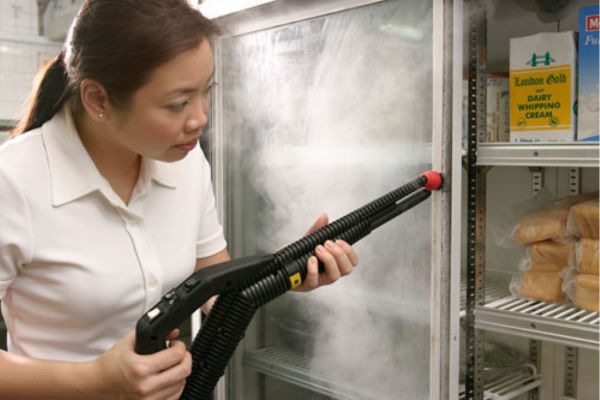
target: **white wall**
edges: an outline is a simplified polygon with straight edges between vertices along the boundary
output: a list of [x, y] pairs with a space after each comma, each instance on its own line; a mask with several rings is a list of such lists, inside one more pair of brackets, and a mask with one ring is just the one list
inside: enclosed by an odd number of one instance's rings
[[84, 0], [52, 0], [45, 11], [43, 19], [44, 31], [44, 36], [52, 40], [59, 41], [63, 41], [67, 34], [72, 21]]
[[40, 67], [59, 53], [61, 48], [61, 43], [56, 43], [38, 35], [38, 9], [36, 0], [0, 0], [0, 120], [15, 120], [20, 117], [24, 105], [33, 85], [34, 78]]
[[25, 102], [33, 86], [33, 82], [39, 68], [49, 60], [55, 57], [60, 51], [61, 45], [42, 40], [30, 40], [0, 36], [0, 119], [13, 120], [18, 119], [22, 111]]
[[0, 31], [28, 35], [38, 35], [38, 10], [36, 0], [2, 0], [0, 3]]

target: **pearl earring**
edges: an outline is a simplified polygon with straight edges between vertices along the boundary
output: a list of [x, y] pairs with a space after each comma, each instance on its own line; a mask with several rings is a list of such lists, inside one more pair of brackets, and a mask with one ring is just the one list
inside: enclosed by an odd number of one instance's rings
[[99, 113], [98, 116], [100, 119], [104, 118], [104, 114], [103, 113]]

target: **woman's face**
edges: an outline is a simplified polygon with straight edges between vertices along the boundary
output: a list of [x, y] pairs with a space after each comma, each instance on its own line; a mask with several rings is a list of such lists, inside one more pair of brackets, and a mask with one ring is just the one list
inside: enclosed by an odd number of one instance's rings
[[210, 98], [210, 90], [213, 83], [214, 65], [212, 51], [208, 40], [203, 40], [199, 46], [185, 52], [154, 70], [151, 75], [149, 82], [136, 91], [124, 118], [119, 124], [116, 134], [121, 144], [136, 153], [150, 158], [168, 162], [182, 159], [188, 152], [196, 147], [203, 128], [207, 122]]

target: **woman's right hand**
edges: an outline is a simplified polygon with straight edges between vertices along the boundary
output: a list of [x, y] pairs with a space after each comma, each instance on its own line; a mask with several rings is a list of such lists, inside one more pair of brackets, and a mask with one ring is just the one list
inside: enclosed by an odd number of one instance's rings
[[192, 359], [183, 342], [174, 340], [180, 332], [176, 329], [166, 338], [171, 340], [169, 348], [150, 355], [140, 355], [135, 352], [135, 332], [131, 332], [119, 341], [111, 348], [95, 360], [98, 371], [98, 390], [100, 395], [113, 399], [175, 400], [179, 398], [184, 388], [187, 376], [191, 373]]

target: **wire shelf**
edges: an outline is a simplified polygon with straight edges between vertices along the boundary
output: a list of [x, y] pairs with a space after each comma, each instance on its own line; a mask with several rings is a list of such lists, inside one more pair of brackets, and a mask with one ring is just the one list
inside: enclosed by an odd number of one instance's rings
[[244, 364], [261, 373], [321, 394], [341, 400], [395, 400], [386, 395], [378, 394], [375, 388], [353, 387], [351, 383], [342, 380], [327, 369], [321, 369], [312, 364], [309, 357], [282, 346], [274, 346], [244, 353]]
[[[486, 280], [485, 295], [487, 303], [503, 298], [509, 295], [508, 283], [498, 279], [490, 278]], [[460, 317], [463, 318], [466, 312], [466, 281], [463, 279], [461, 279], [461, 287], [460, 310]]]
[[[523, 368], [497, 379], [484, 385], [484, 391], [483, 400], [508, 400], [513, 399], [542, 385], [542, 378], [537, 373], [535, 367], [526, 364]], [[459, 400], [464, 400], [466, 397], [463, 384], [459, 391]]]
[[549, 341], [568, 346], [599, 350], [599, 341], [600, 313], [583, 310], [571, 304], [557, 304], [516, 298], [511, 295], [501, 299], [490, 302], [481, 307], [477, 307], [475, 311], [475, 328], [516, 335], [539, 340]]

